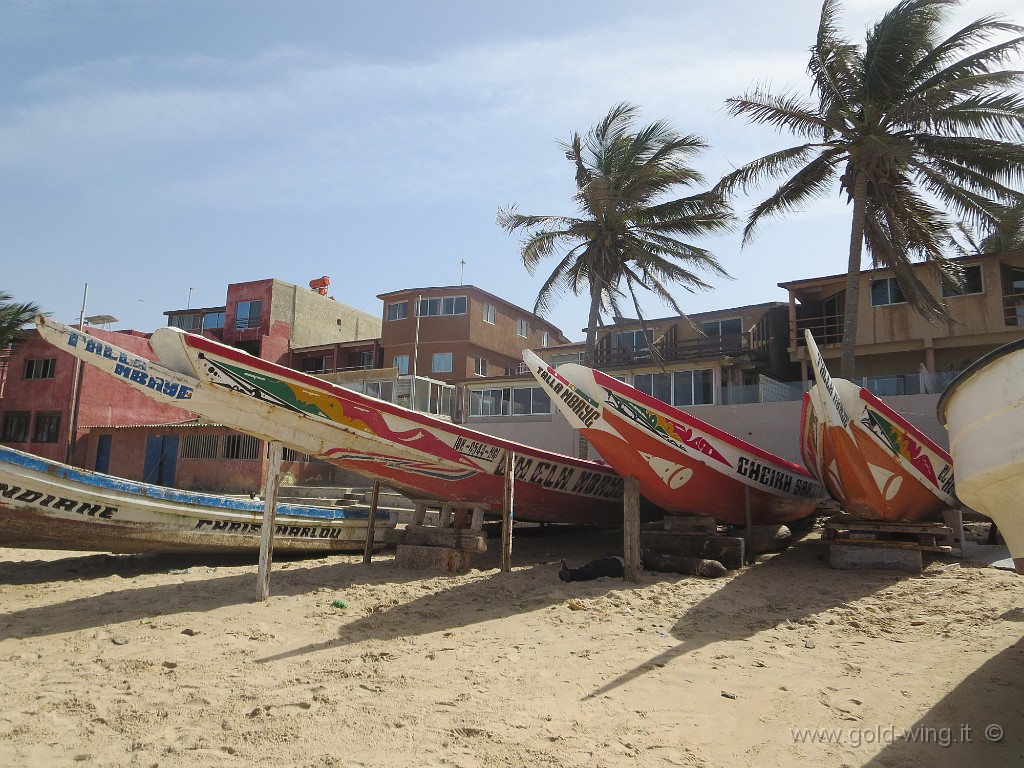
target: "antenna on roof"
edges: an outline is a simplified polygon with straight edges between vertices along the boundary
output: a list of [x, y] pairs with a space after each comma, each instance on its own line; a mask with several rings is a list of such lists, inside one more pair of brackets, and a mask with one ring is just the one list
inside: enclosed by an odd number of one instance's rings
[[465, 267], [467, 263], [464, 258], [460, 262], [461, 266], [460, 281], [460, 286], [464, 284], [464, 273]]

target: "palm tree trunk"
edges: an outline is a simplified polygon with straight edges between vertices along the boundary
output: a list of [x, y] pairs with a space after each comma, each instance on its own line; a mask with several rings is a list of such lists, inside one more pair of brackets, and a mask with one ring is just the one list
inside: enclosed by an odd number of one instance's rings
[[[584, 355], [584, 364], [588, 367], [594, 367], [596, 355], [596, 342], [600, 305], [600, 288], [592, 282], [590, 287], [591, 301], [586, 336]], [[578, 443], [577, 456], [582, 459], [589, 459], [589, 442], [581, 432], [578, 436]]]
[[866, 217], [866, 204], [868, 181], [866, 175], [860, 173], [855, 180], [853, 190], [853, 210], [844, 311], [844, 328], [840, 375], [844, 378], [851, 380], [855, 377], [855, 361], [859, 315], [860, 275]]

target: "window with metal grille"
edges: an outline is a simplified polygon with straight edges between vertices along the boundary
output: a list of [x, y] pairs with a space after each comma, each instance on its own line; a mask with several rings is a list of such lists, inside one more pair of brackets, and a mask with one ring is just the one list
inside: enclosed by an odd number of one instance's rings
[[219, 441], [219, 435], [195, 434], [183, 435], [180, 442], [179, 455], [181, 459], [216, 459], [218, 455]]
[[312, 460], [310, 456], [287, 447], [283, 447], [282, 461], [299, 462], [308, 462]]
[[33, 435], [33, 442], [42, 443], [54, 443], [58, 442], [61, 417], [61, 413], [57, 411], [50, 411], [48, 412], [36, 412], [35, 417]]
[[2, 426], [0, 429], [0, 439], [6, 442], [26, 442], [28, 438], [30, 418], [30, 412], [26, 411], [12, 411], [4, 414]]
[[25, 372], [24, 379], [51, 379], [54, 377], [55, 365], [55, 358], [46, 358], [42, 359], [30, 359], [26, 360]]
[[223, 458], [228, 459], [251, 460], [259, 460], [262, 443], [261, 439], [248, 435], [234, 434], [224, 435], [223, 446]]

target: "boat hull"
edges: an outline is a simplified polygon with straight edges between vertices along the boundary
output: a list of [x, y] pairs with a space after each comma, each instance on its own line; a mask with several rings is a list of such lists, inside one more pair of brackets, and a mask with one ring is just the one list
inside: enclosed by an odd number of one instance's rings
[[817, 383], [804, 395], [801, 418], [801, 453], [805, 464], [848, 514], [860, 520], [915, 523], [935, 519], [946, 509], [955, 507], [953, 466], [951, 456], [908, 421], [868, 391], [850, 381], [831, 378], [809, 331], [804, 333]]
[[174, 381], [179, 405], [209, 420], [264, 439], [279, 441], [291, 448], [385, 483], [413, 498], [485, 506], [492, 514], [500, 516], [504, 501], [504, 466], [508, 456], [515, 455], [514, 518], [534, 522], [621, 525], [623, 479], [606, 465], [565, 456], [502, 439], [351, 391], [317, 378], [263, 360], [205, 338], [163, 327], [149, 341], [159, 364], [103, 343], [101, 351], [90, 350], [87, 336], [42, 317], [36, 323], [45, 339], [152, 398], [168, 400], [163, 388], [149, 386], [154, 379]]
[[667, 513], [707, 515], [729, 524], [746, 525], [748, 510], [752, 524], [777, 524], [798, 520], [811, 514], [826, 497], [823, 487], [801, 467], [762, 450], [608, 376], [584, 366], [566, 364], [554, 369], [528, 350], [523, 356], [532, 372], [572, 424], [621, 475], [637, 477], [642, 495]]
[[1019, 574], [1024, 572], [1024, 405], [1024, 339], [999, 348], [963, 371], [947, 388], [938, 404], [938, 416], [949, 432], [951, 454], [956, 466], [956, 494], [963, 503], [994, 520], [1006, 542]]
[[941, 448], [932, 444], [927, 450], [923, 448], [926, 438], [897, 414], [868, 392], [847, 381], [837, 379], [832, 382], [842, 392], [846, 410], [853, 415], [849, 429], [827, 423], [814, 404], [817, 385], [804, 395], [801, 419], [801, 453], [806, 465], [847, 513], [860, 520], [898, 522], [921, 522], [937, 518], [944, 510], [954, 506], [952, 462]]
[[[108, 552], [130, 554], [149, 552], [255, 552], [259, 551], [264, 502], [161, 487], [83, 470], [0, 446], [0, 546], [36, 549]], [[365, 547], [369, 518], [368, 511], [278, 504], [273, 545], [278, 552], [328, 552], [361, 551]], [[383, 531], [394, 526], [386, 513], [375, 517], [374, 544], [382, 546]]]

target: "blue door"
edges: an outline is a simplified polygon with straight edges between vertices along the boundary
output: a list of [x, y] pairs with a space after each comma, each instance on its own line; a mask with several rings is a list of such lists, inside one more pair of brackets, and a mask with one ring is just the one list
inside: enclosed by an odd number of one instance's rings
[[97, 450], [95, 464], [95, 471], [103, 473], [109, 472], [109, 467], [112, 439], [112, 435], [107, 434], [98, 436]]
[[159, 485], [170, 486], [174, 485], [179, 437], [172, 435], [156, 436], [147, 437], [146, 453], [143, 474], [143, 482]]

